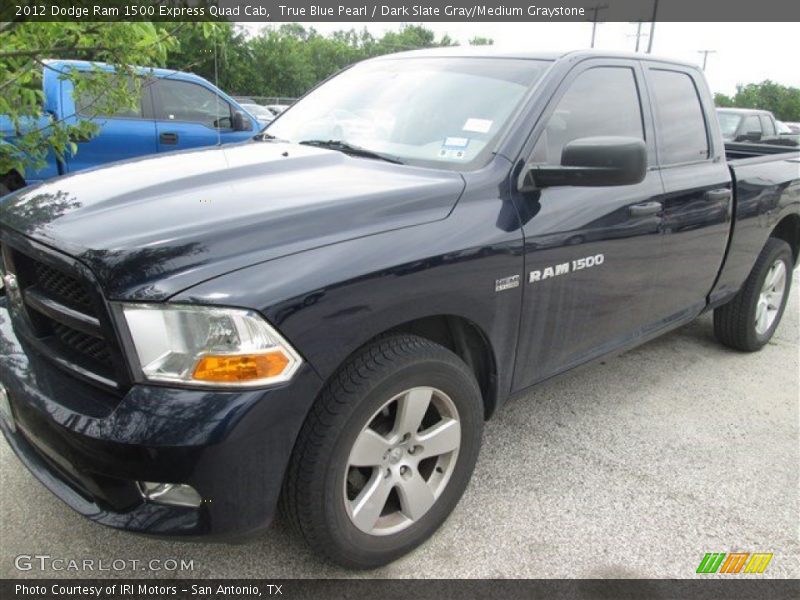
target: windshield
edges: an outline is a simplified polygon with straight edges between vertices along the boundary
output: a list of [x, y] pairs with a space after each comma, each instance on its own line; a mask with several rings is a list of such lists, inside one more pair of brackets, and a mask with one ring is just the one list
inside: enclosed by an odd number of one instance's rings
[[412, 163], [459, 168], [472, 163], [492, 150], [492, 145], [520, 103], [525, 93], [541, 76], [550, 65], [547, 61], [511, 59], [462, 58], [410, 58], [377, 60], [358, 64], [318, 87], [287, 110], [267, 128], [268, 133], [277, 138], [297, 143], [302, 142], [335, 140]]
[[727, 112], [718, 112], [718, 117], [723, 138], [733, 138], [741, 120], [741, 115]]

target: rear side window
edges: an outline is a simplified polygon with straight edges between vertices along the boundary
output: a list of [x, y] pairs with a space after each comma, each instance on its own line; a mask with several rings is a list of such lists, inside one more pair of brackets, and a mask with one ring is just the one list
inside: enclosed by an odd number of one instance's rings
[[531, 162], [540, 164], [559, 165], [563, 148], [567, 143], [579, 138], [599, 136], [623, 136], [644, 139], [643, 121], [638, 91], [633, 70], [627, 67], [596, 67], [579, 74], [561, 98], [537, 142], [531, 157]]
[[[107, 79], [106, 91], [96, 92], [79, 91], [75, 90], [73, 97], [77, 114], [84, 117], [93, 118], [119, 118], [140, 119], [144, 118], [143, 111], [144, 98], [147, 93], [146, 82], [140, 80], [138, 91], [132, 80], [120, 80], [120, 78], [104, 74], [92, 74], [92, 76]], [[127, 86], [129, 94], [136, 91], [137, 95], [132, 106], [118, 107], [114, 92], [113, 85]], [[88, 75], [81, 73], [80, 77], [88, 77]], [[113, 105], [114, 109], [110, 110]]]
[[652, 69], [650, 73], [656, 110], [658, 131], [658, 144], [661, 165], [667, 165], [700, 161], [709, 157], [709, 146], [705, 120], [699, 95], [693, 80], [688, 74], [676, 71]]

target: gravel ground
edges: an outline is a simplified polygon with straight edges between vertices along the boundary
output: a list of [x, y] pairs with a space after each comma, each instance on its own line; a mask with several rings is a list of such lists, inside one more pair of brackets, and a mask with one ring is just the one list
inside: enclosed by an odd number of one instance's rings
[[175, 573], [125, 570], [118, 573], [16, 571], [14, 556], [41, 554], [70, 559], [191, 559], [195, 569], [177, 575], [200, 577], [553, 577], [691, 577], [705, 552], [758, 551], [775, 553], [765, 575], [800, 578], [800, 439], [800, 368], [798, 360], [800, 278], [796, 271], [791, 300], [774, 340], [758, 354], [740, 354], [714, 342], [710, 315], [626, 354], [586, 368], [507, 405], [486, 427], [482, 454], [469, 489], [450, 519], [432, 539], [410, 555], [382, 569], [364, 574], [344, 571], [319, 561], [279, 522], [263, 540], [241, 545], [181, 543], [153, 540], [107, 529], [82, 519], [45, 490], [16, 459], [4, 441], [0, 445], [0, 540], [0, 577], [175, 576]]

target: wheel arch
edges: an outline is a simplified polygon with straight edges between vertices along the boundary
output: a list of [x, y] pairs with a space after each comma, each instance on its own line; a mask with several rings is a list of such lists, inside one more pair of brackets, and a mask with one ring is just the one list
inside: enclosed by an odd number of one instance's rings
[[497, 360], [491, 341], [482, 328], [473, 321], [463, 316], [452, 314], [436, 314], [416, 318], [397, 324], [393, 324], [371, 334], [354, 350], [343, 357], [328, 379], [333, 376], [355, 355], [364, 347], [380, 338], [397, 334], [411, 334], [427, 339], [448, 349], [464, 361], [476, 377], [481, 393], [484, 409], [484, 419], [488, 420], [493, 415], [498, 403], [498, 387]]
[[800, 215], [796, 214], [789, 214], [782, 219], [775, 227], [771, 233], [770, 237], [778, 238], [788, 243], [792, 251], [794, 263], [796, 266], [800, 257]]
[[484, 406], [484, 418], [489, 419], [493, 414], [497, 405], [497, 370], [494, 350], [488, 337], [477, 324], [464, 317], [450, 314], [439, 314], [415, 319], [393, 327], [379, 335], [390, 335], [396, 333], [408, 333], [428, 339], [450, 350], [462, 359], [470, 368], [475, 376], [480, 388]]

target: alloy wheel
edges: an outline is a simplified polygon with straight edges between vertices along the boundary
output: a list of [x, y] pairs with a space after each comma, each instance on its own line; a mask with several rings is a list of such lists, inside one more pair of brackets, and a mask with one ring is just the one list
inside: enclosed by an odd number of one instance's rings
[[755, 318], [755, 330], [758, 335], [764, 335], [772, 326], [782, 305], [786, 287], [786, 268], [782, 259], [774, 262], [767, 273], [757, 302]]
[[454, 403], [443, 391], [430, 387], [415, 387], [392, 397], [370, 418], [357, 437], [350, 451], [344, 485], [344, 500], [348, 516], [359, 530], [372, 535], [390, 535], [406, 529], [427, 514], [447, 485], [455, 466], [461, 441], [461, 427], [458, 412]]

